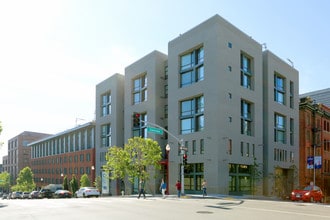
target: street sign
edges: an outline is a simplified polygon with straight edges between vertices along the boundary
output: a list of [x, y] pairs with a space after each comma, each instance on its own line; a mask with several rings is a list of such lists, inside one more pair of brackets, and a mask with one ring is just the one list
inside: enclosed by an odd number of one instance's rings
[[159, 128], [153, 127], [147, 127], [147, 132], [149, 132], [161, 135], [163, 134], [163, 130]]

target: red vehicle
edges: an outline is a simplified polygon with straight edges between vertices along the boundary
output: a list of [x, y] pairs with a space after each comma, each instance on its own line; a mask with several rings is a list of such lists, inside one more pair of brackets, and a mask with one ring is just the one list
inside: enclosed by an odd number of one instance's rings
[[324, 201], [324, 196], [320, 187], [316, 186], [308, 185], [310, 186], [307, 186], [302, 189], [296, 189], [292, 191], [291, 196], [291, 200], [294, 201], [299, 201], [301, 200], [305, 202], [319, 202], [323, 203]]

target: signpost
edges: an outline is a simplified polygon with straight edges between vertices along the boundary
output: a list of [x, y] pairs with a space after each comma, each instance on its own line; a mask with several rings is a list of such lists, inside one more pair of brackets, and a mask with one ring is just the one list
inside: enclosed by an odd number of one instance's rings
[[147, 132], [155, 133], [156, 134], [163, 135], [163, 130], [159, 128], [153, 127], [147, 127]]

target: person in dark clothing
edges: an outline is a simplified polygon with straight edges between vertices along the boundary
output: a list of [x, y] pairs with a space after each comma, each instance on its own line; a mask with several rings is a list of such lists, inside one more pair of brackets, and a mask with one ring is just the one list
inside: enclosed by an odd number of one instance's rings
[[138, 200], [140, 197], [142, 193], [144, 197], [145, 200], [146, 197], [144, 187], [145, 187], [145, 183], [144, 180], [140, 180], [139, 189]]

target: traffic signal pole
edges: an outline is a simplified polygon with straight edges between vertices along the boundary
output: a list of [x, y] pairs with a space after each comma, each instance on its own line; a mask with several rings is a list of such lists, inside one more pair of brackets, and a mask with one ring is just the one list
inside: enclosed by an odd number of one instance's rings
[[183, 162], [181, 164], [181, 193], [183, 196], [185, 191], [184, 188], [184, 158], [185, 153], [188, 149], [184, 146], [184, 142], [183, 139], [180, 139], [163, 127], [157, 124], [149, 122], [142, 120], [141, 121], [140, 114], [138, 113], [134, 113], [134, 117], [135, 117], [133, 120], [135, 119], [138, 114], [139, 118], [139, 121], [144, 123], [147, 125], [149, 124], [163, 130], [165, 132], [176, 140], [180, 145], [180, 154], [181, 160], [179, 161]]

